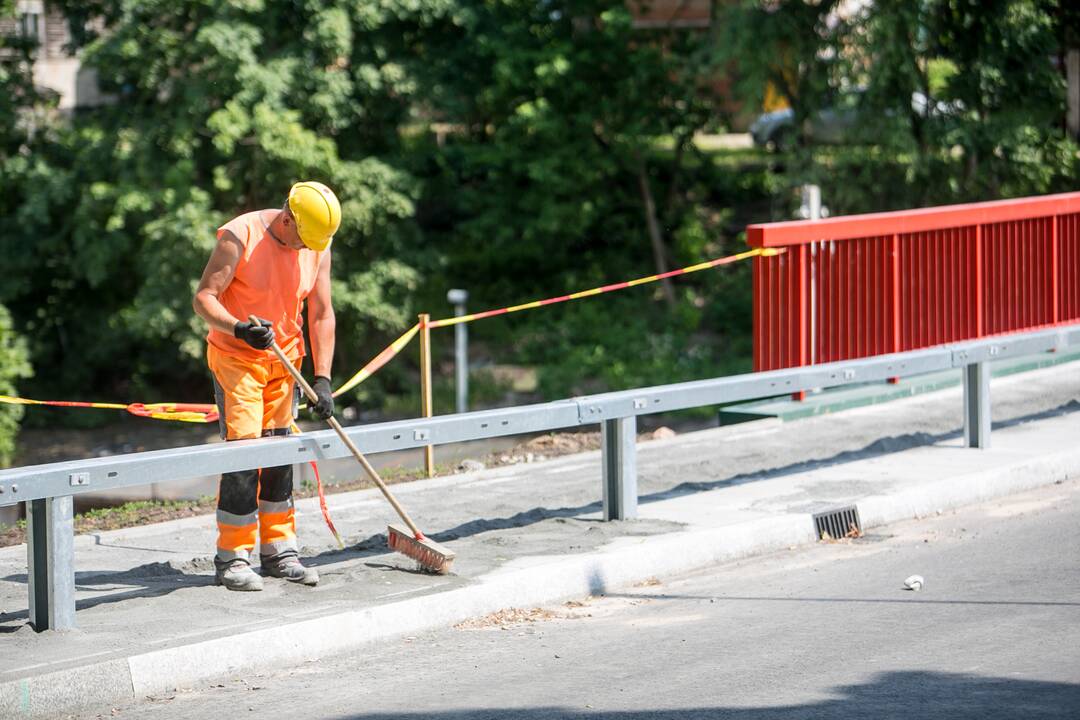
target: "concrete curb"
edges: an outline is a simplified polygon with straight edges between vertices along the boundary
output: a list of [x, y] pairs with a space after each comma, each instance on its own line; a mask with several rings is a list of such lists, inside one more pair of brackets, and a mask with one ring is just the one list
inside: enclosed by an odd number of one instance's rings
[[603, 592], [655, 576], [667, 575], [758, 552], [813, 540], [813, 527], [807, 514], [757, 520], [716, 530], [680, 533], [671, 536], [614, 543], [619, 548], [568, 557], [536, 558], [493, 573], [468, 586], [357, 611], [350, 611], [220, 639], [138, 655], [129, 659], [132, 683], [136, 697], [171, 691], [178, 686], [228, 676], [243, 671], [300, 663], [312, 658], [343, 652], [373, 641], [438, 628], [509, 607], [538, 605]]
[[871, 527], [924, 516], [1059, 482], [1080, 476], [1080, 451], [1072, 450], [1001, 466], [990, 472], [983, 471], [950, 477], [947, 482], [929, 483], [893, 494], [871, 496], [856, 502], [863, 527]]
[[723, 562], [814, 540], [813, 522], [807, 513], [765, 518], [715, 529], [682, 532], [663, 536], [620, 538], [604, 550], [567, 557], [535, 557], [510, 564], [468, 586], [356, 611], [350, 611], [137, 655], [0, 684], [0, 715], [30, 717], [172, 692], [178, 688], [262, 669], [273, 669], [361, 647], [370, 642], [448, 626], [461, 621], [511, 607], [540, 605], [592, 594], [601, 594], [651, 578], [673, 575]]
[[133, 698], [132, 681], [127, 659], [117, 659], [66, 669], [0, 684], [0, 718], [57, 716], [60, 712], [70, 712], [82, 707], [107, 704]]
[[[366, 609], [333, 614], [241, 634], [143, 653], [124, 659], [105, 661], [0, 684], [0, 717], [27, 717], [56, 714], [87, 706], [140, 698], [260, 669], [273, 669], [359, 648], [370, 642], [435, 629], [506, 608], [547, 604], [585, 595], [606, 593], [655, 577], [671, 576], [744, 557], [816, 541], [810, 514], [784, 514], [713, 529], [701, 529], [648, 537], [621, 537], [598, 551], [578, 555], [523, 558], [482, 577], [467, 586], [406, 599]], [[1080, 451], [1074, 450], [1000, 466], [993, 471], [967, 474], [888, 495], [871, 496], [856, 502], [864, 528], [873, 527], [979, 502], [1080, 476]]]

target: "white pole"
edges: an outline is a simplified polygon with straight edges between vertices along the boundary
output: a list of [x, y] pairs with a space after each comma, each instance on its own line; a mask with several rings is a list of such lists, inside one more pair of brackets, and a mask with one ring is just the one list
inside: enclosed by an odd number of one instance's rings
[[[455, 345], [456, 411], [461, 414], [468, 411], [468, 382], [467, 327], [465, 323], [460, 323], [455, 326]], [[463, 289], [450, 289], [447, 294], [447, 300], [454, 305], [455, 316], [459, 317], [466, 314], [466, 308], [465, 304], [468, 298], [468, 292]]]

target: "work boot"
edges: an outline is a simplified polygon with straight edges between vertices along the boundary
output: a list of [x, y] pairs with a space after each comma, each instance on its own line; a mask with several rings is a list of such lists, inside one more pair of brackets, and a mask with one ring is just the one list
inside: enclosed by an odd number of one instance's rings
[[265, 575], [285, 579], [291, 582], [312, 586], [316, 585], [319, 579], [317, 571], [313, 568], [308, 568], [302, 565], [296, 551], [289, 550], [272, 556], [261, 556], [261, 565]]
[[215, 559], [215, 584], [225, 586], [228, 590], [241, 591], [261, 591], [263, 587], [263, 580], [251, 567], [250, 563], [246, 559], [238, 558], [226, 562], [222, 562]]

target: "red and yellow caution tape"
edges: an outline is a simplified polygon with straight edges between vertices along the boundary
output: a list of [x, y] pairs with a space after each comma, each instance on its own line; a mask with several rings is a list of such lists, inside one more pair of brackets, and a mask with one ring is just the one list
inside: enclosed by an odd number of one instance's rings
[[170, 403], [154, 403], [150, 404], [136, 403], [129, 404], [126, 408], [129, 413], [142, 417], [147, 417], [153, 419], [197, 423], [209, 423], [216, 422], [219, 417], [219, 412], [215, 404]]
[[[4, 395], [0, 395], [0, 403], [20, 405], [28, 405], [125, 410], [133, 415], [152, 419], [196, 423], [211, 423], [218, 421], [219, 413], [215, 404], [206, 404], [168, 402], [154, 403], [131, 403], [127, 404], [94, 402], [47, 400], [40, 400]], [[336, 397], [354, 388], [375, 373], [401, 351], [419, 331], [419, 324], [416, 324], [364, 366], [333, 394]]]
[[427, 324], [431, 328], [445, 327], [474, 321], [498, 315], [512, 313], [592, 296], [658, 281], [667, 278], [696, 272], [758, 256], [771, 256], [784, 252], [785, 248], [758, 248], [753, 250], [700, 263], [679, 269], [622, 282], [607, 285], [569, 294], [483, 312], [432, 321]]
[[145, 404], [140, 402], [127, 404], [46, 400], [37, 400], [4, 395], [0, 395], [0, 403], [23, 405], [35, 405], [125, 410], [134, 415], [153, 419], [197, 423], [209, 423], [218, 421], [218, 410], [214, 404], [177, 403], [170, 402]]
[[349, 391], [375, 373], [400, 352], [412, 339], [416, 335], [420, 328], [419, 324], [416, 324], [383, 350], [333, 393], [334, 398]]
[[[757, 248], [749, 251], [704, 262], [667, 272], [598, 287], [569, 294], [478, 313], [430, 321], [428, 328], [445, 327], [583, 298], [654, 282], [667, 278], [696, 272], [758, 256], [772, 256], [785, 252], [785, 248]], [[0, 403], [125, 410], [134, 415], [153, 419], [197, 423], [210, 423], [218, 420], [218, 409], [212, 404], [178, 403], [132, 403], [128, 404], [63, 401], [47, 401], [0, 395]], [[337, 397], [359, 385], [381, 368], [404, 349], [421, 328], [417, 323], [406, 331], [358, 371], [332, 394]]]

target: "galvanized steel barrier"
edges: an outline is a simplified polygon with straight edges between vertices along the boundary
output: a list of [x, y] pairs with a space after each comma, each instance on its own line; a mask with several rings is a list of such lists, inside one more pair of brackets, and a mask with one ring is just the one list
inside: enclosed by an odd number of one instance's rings
[[1080, 320], [1080, 191], [1056, 195], [813, 220], [751, 225], [746, 240], [755, 248], [788, 248], [783, 255], [754, 258], [754, 369], [761, 371], [891, 353]]
[[[889, 355], [607, 393], [521, 407], [465, 413], [346, 428], [346, 432], [364, 453], [375, 453], [600, 424], [602, 431], [601, 494], [604, 519], [631, 519], [637, 516], [636, 416], [783, 395], [804, 390], [875, 381], [959, 368], [963, 378], [965, 443], [970, 447], [988, 447], [990, 428], [989, 361], [1080, 347], [1080, 325], [1004, 336]], [[29, 606], [30, 622], [38, 630], [72, 628], [75, 624], [73, 496], [79, 493], [186, 479], [225, 472], [349, 456], [349, 451], [335, 433], [329, 430], [288, 437], [221, 443], [0, 470], [0, 505], [26, 502]]]

